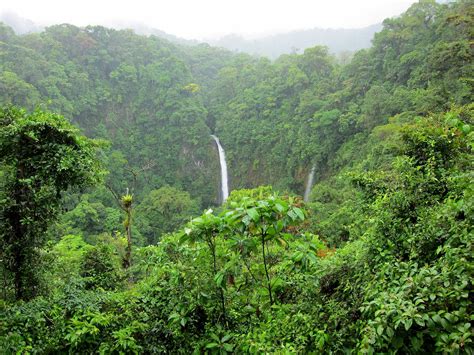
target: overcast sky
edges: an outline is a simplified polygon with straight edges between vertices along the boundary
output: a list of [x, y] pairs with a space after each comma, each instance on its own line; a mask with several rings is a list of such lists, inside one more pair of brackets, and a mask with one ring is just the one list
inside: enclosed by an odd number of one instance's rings
[[405, 11], [416, 0], [136, 0], [130, 1], [114, 0], [0, 0], [0, 12], [12, 12], [43, 25], [58, 23], [69, 23], [81, 26], [92, 24], [112, 25], [120, 22], [131, 23], [141, 23], [184, 38], [199, 39], [214, 37], [230, 33], [238, 33], [250, 37], [278, 32], [318, 27], [327, 28], [359, 28], [380, 22], [386, 18], [398, 15]]

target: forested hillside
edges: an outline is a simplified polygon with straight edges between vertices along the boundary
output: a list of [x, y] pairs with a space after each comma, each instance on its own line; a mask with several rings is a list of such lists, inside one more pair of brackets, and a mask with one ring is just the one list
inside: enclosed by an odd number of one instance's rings
[[111, 183], [122, 192], [125, 186], [131, 187], [133, 174], [127, 174], [127, 169], [138, 173], [136, 190], [141, 191], [165, 184], [175, 185], [202, 199], [204, 204], [209, 204], [217, 199], [217, 188], [215, 156], [209, 135], [211, 130], [205, 125], [206, 113], [187, 65], [180, 59], [178, 50], [168, 42], [154, 37], [145, 38], [128, 31], [117, 31], [99, 27], [78, 28], [70, 25], [52, 26], [40, 34], [17, 36], [7, 27], [2, 27], [0, 92], [4, 103], [12, 102], [30, 109], [40, 104], [71, 119], [73, 123], [79, 125], [88, 136], [107, 139], [111, 142], [111, 150], [108, 154]]
[[387, 123], [389, 118], [399, 114], [406, 116], [425, 115], [430, 112], [442, 112], [454, 104], [462, 105], [470, 103], [472, 91], [470, 75], [472, 68], [470, 40], [472, 34], [467, 15], [452, 11], [439, 11], [443, 8], [430, 2], [423, 2], [411, 8], [403, 17], [384, 21], [384, 30], [375, 36], [372, 48], [358, 52], [350, 64], [344, 67], [337, 66], [324, 48], [317, 47], [306, 50], [303, 55], [284, 55], [273, 64], [265, 59], [249, 61], [240, 56], [236, 63], [222, 68], [210, 95], [212, 101], [207, 108], [215, 119], [216, 131], [229, 152], [230, 169], [235, 187], [254, 186], [267, 183], [302, 194], [304, 180], [312, 166], [316, 165], [316, 171], [322, 176], [336, 166], [334, 157], [342, 143], [359, 133], [368, 134], [375, 126]]
[[[473, 64], [474, 6], [470, 0], [459, 0], [446, 4], [420, 0], [399, 17], [385, 20], [370, 48], [360, 51], [344, 66], [324, 47], [307, 48], [303, 54], [283, 55], [273, 61], [205, 45], [184, 46], [161, 39], [99, 27], [51, 26], [40, 33], [19, 36], [0, 23], [0, 253], [3, 292], [0, 296], [0, 349], [5, 353], [232, 353], [474, 353], [472, 329], [473, 153]], [[218, 136], [225, 150], [232, 194], [222, 202], [218, 152], [210, 134]], [[310, 172], [314, 171], [314, 186], [308, 186]], [[311, 192], [306, 202], [301, 198], [306, 188]]]

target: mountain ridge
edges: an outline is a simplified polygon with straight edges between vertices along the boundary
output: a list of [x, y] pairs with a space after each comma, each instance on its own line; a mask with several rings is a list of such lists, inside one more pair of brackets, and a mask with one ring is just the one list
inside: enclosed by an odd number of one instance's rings
[[[174, 43], [188, 45], [197, 45], [203, 43], [207, 43], [213, 46], [221, 47], [236, 52], [241, 52], [259, 56], [264, 56], [274, 59], [283, 54], [288, 54], [302, 51], [307, 48], [319, 45], [327, 46], [331, 53], [338, 54], [345, 52], [352, 52], [369, 47], [374, 34], [382, 29], [382, 23], [376, 24], [361, 28], [322, 28], [316, 27], [309, 29], [296, 30], [271, 34], [253, 39], [249, 39], [240, 34], [231, 33], [215, 39], [206, 39], [202, 40], [182, 38], [159, 29], [137, 22], [118, 22], [104, 26], [119, 29], [132, 29], [136, 34], [148, 36], [153, 35], [170, 41]], [[0, 16], [0, 21], [9, 26], [19, 35], [44, 31], [46, 26], [40, 25], [13, 12], [2, 12]]]
[[346, 51], [352, 52], [361, 49], [369, 47], [374, 34], [382, 29], [382, 24], [380, 23], [357, 29], [343, 28], [321, 28], [315, 27], [311, 29], [293, 31], [274, 34], [254, 39], [246, 39], [242, 36], [237, 34], [230, 34], [222, 37], [217, 40], [209, 40], [209, 44], [235, 51], [266, 56], [274, 59], [283, 54], [302, 52], [304, 49], [319, 45], [327, 46], [330, 52], [337, 54]]

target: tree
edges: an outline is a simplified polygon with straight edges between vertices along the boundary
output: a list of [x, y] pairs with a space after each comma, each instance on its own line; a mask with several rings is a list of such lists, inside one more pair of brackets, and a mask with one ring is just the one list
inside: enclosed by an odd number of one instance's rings
[[194, 215], [198, 214], [199, 210], [197, 201], [193, 200], [188, 192], [169, 186], [165, 186], [159, 189], [151, 191], [136, 208], [136, 224], [140, 231], [147, 239], [147, 244], [155, 244], [163, 234], [171, 232], [177, 229]]
[[133, 196], [127, 193], [126, 195], [122, 196], [121, 201], [123, 210], [126, 214], [126, 218], [124, 222], [124, 226], [126, 231], [127, 241], [127, 246], [125, 258], [123, 264], [124, 268], [128, 268], [131, 264], [132, 240], [132, 208]]
[[286, 228], [296, 225], [305, 220], [305, 216], [303, 210], [298, 207], [298, 205], [292, 197], [287, 200], [281, 198], [276, 194], [264, 200], [243, 199], [240, 206], [236, 205], [232, 215], [228, 217], [234, 219], [231, 223], [235, 233], [257, 241], [261, 244], [262, 262], [264, 267], [266, 282], [270, 305], [274, 305], [274, 300], [272, 290], [272, 284], [268, 254], [269, 250], [268, 243], [277, 241], [283, 245], [288, 244], [284, 238], [288, 235]]
[[[130, 192], [129, 188], [126, 189], [126, 194], [119, 198], [119, 195], [115, 192], [111, 186], [107, 185], [108, 188], [114, 197], [118, 205], [125, 213], [125, 217], [124, 224], [127, 240], [127, 247], [125, 256], [123, 260], [123, 266], [126, 270], [131, 266], [132, 260], [132, 226], [133, 196]], [[130, 169], [130, 171], [133, 176], [133, 186], [132, 191], [135, 190], [137, 184], [137, 180], [139, 173], [147, 170], [153, 167], [153, 164], [147, 164], [138, 171], [133, 170], [135, 169]]]
[[72, 234], [81, 235], [87, 243], [94, 244], [98, 236], [104, 233], [114, 235], [121, 230], [121, 213], [119, 209], [111, 207], [107, 207], [92, 194], [84, 194], [75, 207], [62, 215], [57, 223], [51, 231], [56, 238], [60, 238], [65, 235]]
[[222, 311], [223, 323], [227, 324], [224, 290], [225, 285], [224, 272], [218, 270], [216, 250], [216, 239], [227, 227], [225, 220], [220, 217], [222, 216], [216, 216], [212, 214], [213, 210], [209, 209], [201, 216], [192, 220], [187, 226], [184, 231], [185, 232], [182, 238], [182, 241], [196, 242], [205, 242], [212, 257], [212, 269], [214, 280], [219, 291], [221, 305]]
[[61, 116], [38, 110], [30, 114], [23, 110], [14, 107], [0, 108], [0, 169], [4, 171], [3, 183], [4, 195], [0, 202], [0, 236], [1, 258], [6, 270], [12, 273], [16, 299], [29, 299], [37, 293], [38, 283], [38, 272], [35, 266], [38, 264], [38, 250], [45, 242], [46, 231], [53, 220], [57, 217], [60, 210], [61, 193], [71, 187], [83, 187], [97, 183], [103, 174], [96, 156], [97, 143], [79, 134], [77, 129]]
[[112, 290], [118, 287], [120, 283], [120, 279], [118, 258], [114, 257], [114, 252], [112, 246], [100, 242], [98, 245], [87, 250], [83, 258], [80, 268], [80, 275], [85, 278], [85, 282], [86, 288], [90, 289], [101, 288], [107, 290]]
[[132, 262], [132, 227], [133, 195], [129, 193], [129, 189], [127, 188], [126, 194], [120, 197], [110, 186], [108, 186], [109, 190], [113, 195], [119, 207], [124, 211], [125, 215], [125, 219], [123, 223], [125, 230], [127, 242], [127, 246], [125, 254], [122, 261], [122, 265], [126, 270], [131, 266]]

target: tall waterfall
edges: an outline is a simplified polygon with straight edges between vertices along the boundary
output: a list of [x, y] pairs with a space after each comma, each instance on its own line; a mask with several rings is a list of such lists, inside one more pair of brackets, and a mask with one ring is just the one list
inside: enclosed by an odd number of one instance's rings
[[215, 135], [211, 135], [211, 136], [214, 140], [216, 143], [218, 148], [219, 158], [221, 170], [221, 186], [222, 202], [225, 202], [229, 195], [228, 178], [227, 167], [225, 155], [225, 152], [223, 148], [220, 143], [219, 139]]
[[313, 185], [314, 176], [316, 167], [314, 165], [311, 169], [310, 173], [309, 173], [307, 182], [304, 194], [304, 201], [307, 202], [309, 201], [309, 196], [311, 192], [311, 189]]

